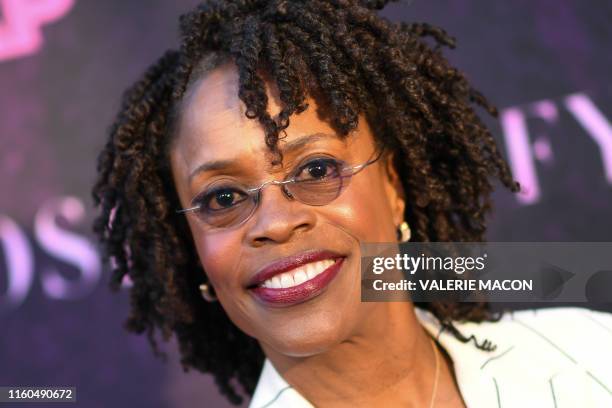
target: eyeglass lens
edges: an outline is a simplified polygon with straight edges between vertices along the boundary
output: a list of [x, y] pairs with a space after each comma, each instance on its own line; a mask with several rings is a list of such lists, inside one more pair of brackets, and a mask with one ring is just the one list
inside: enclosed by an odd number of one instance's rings
[[[237, 225], [249, 218], [257, 207], [261, 190], [249, 192], [249, 188], [236, 181], [227, 179], [222, 179], [214, 182], [201, 194], [193, 200], [193, 206], [200, 206], [196, 213], [206, 223], [215, 227], [229, 227]], [[327, 204], [337, 198], [342, 190], [348, 183], [350, 176], [343, 169], [347, 166], [344, 162], [331, 158], [318, 158], [309, 161], [290, 172], [287, 179], [293, 181], [282, 186], [292, 197], [305, 204], [318, 206]]]

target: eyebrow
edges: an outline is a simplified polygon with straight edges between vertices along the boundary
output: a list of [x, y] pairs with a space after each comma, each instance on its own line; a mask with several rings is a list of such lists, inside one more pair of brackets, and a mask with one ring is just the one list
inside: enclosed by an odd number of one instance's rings
[[[320, 132], [318, 133], [310, 134], [285, 143], [281, 150], [283, 154], [289, 154], [301, 149], [305, 146], [312, 143], [323, 139], [336, 138], [336, 135]], [[230, 167], [235, 165], [235, 160], [221, 159], [223, 160], [215, 160], [203, 163], [194, 170], [191, 173], [188, 178], [188, 182], [192, 181], [194, 177], [203, 172], [219, 170]]]

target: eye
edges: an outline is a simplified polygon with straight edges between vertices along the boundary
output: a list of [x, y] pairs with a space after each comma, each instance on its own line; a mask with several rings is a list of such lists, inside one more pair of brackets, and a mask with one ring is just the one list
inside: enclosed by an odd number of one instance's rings
[[295, 178], [301, 181], [311, 181], [327, 179], [338, 176], [341, 162], [335, 159], [329, 158], [318, 158], [309, 161], [298, 169]]
[[248, 199], [248, 194], [238, 187], [225, 186], [227, 187], [217, 187], [205, 192], [198, 198], [194, 200], [195, 204], [200, 206], [200, 211], [219, 211], [232, 208], [238, 205]]

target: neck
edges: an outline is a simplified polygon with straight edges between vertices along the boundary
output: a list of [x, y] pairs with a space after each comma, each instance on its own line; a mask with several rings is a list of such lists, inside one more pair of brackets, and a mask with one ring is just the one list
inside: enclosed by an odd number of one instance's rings
[[[347, 405], [352, 404], [364, 405], [370, 401], [376, 401], [378, 405], [386, 401], [428, 407], [431, 399], [435, 372], [436, 357], [431, 345], [431, 339], [417, 319], [412, 304], [408, 302], [378, 303], [367, 315], [368, 317], [349, 338], [322, 353], [307, 357], [291, 357], [276, 352], [262, 345], [267, 356], [283, 378], [307, 399], [317, 406]], [[447, 365], [446, 361], [440, 357], [440, 365]]]

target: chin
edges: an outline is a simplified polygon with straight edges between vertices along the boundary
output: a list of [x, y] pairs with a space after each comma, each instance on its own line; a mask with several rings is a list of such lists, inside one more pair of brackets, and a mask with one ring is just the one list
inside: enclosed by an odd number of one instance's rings
[[293, 321], [278, 329], [271, 333], [267, 333], [265, 343], [277, 352], [290, 357], [307, 357], [326, 352], [346, 339], [349, 332], [347, 325], [347, 318], [331, 312], [329, 316], [313, 315], [305, 321]]

